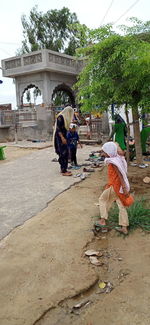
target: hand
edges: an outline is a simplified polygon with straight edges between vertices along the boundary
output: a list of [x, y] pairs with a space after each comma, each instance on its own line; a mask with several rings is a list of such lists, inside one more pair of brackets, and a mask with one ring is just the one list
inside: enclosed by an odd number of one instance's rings
[[67, 140], [63, 137], [61, 139], [63, 144], [65, 144], [63, 145], [67, 144]]
[[107, 183], [103, 186], [103, 190], [107, 189], [108, 188], [108, 184]]
[[127, 199], [130, 195], [130, 193], [125, 190], [123, 190], [125, 196]]

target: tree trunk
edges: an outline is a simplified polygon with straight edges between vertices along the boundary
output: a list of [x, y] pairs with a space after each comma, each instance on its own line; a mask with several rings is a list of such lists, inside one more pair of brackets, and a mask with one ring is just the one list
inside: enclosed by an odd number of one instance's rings
[[129, 165], [129, 159], [130, 161], [129, 157], [130, 159], [129, 154], [129, 143], [130, 131], [129, 116], [128, 115], [127, 104], [125, 104], [125, 112], [127, 123], [127, 151], [126, 155], [127, 161], [127, 165]]
[[137, 164], [139, 164], [143, 163], [142, 150], [141, 144], [140, 129], [139, 120], [138, 107], [134, 107], [133, 109], [132, 107], [133, 124], [134, 134], [135, 145], [136, 155]]

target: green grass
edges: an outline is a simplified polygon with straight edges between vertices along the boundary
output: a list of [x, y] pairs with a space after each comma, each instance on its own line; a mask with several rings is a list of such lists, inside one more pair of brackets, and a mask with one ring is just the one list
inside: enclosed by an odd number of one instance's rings
[[[150, 232], [150, 209], [146, 207], [145, 200], [143, 199], [139, 200], [135, 200], [134, 204], [128, 208], [127, 208], [129, 219], [129, 225], [130, 230], [133, 230], [137, 228], [141, 228], [145, 231], [146, 231]], [[112, 228], [118, 226], [118, 216], [119, 212], [117, 204], [115, 203], [109, 212], [109, 220], [108, 218], [109, 224]]]

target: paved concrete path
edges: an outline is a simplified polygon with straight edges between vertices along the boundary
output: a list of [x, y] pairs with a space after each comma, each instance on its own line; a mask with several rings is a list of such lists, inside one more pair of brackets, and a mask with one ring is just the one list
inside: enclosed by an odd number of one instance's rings
[[[7, 163], [0, 165], [0, 239], [6, 236], [11, 230], [20, 225], [46, 207], [48, 203], [58, 195], [80, 179], [72, 177], [64, 177], [60, 175], [59, 168], [59, 164], [51, 161], [56, 156], [53, 148], [48, 148], [33, 152], [30, 154]], [[83, 163], [93, 148], [92, 146], [85, 146], [77, 151], [79, 157], [78, 162]], [[75, 174], [82, 171], [82, 169], [73, 172]], [[94, 151], [98, 148], [94, 147]]]

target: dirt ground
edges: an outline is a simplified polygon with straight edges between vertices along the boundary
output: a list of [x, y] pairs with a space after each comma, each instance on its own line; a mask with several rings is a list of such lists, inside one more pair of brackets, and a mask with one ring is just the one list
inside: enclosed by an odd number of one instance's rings
[[[102, 234], [96, 237], [92, 230], [95, 217], [99, 215], [99, 210], [96, 203], [106, 181], [106, 168], [98, 169], [82, 182], [76, 184], [53, 200], [47, 207], [36, 216], [29, 220], [22, 226], [15, 229], [5, 239], [0, 242], [0, 325], [101, 325], [150, 325], [150, 294], [149, 290], [150, 280], [149, 274], [150, 270], [150, 235], [139, 229], [131, 233], [125, 239], [113, 230], [106, 234]], [[143, 178], [150, 175], [150, 167], [143, 169], [136, 167], [129, 167], [129, 174], [131, 191], [136, 196], [143, 196], [149, 199], [150, 191], [150, 184], [144, 184]], [[85, 250], [94, 249], [99, 251], [103, 254], [99, 259], [101, 265], [95, 266], [90, 263], [89, 257], [85, 256]], [[29, 154], [32, 150], [16, 148], [12, 154], [12, 149], [7, 148], [8, 160], [15, 159], [22, 154]], [[112, 292], [105, 293], [99, 287], [99, 282], [111, 282], [113, 288]], [[83, 303], [80, 308], [74, 307], [79, 303]]]

